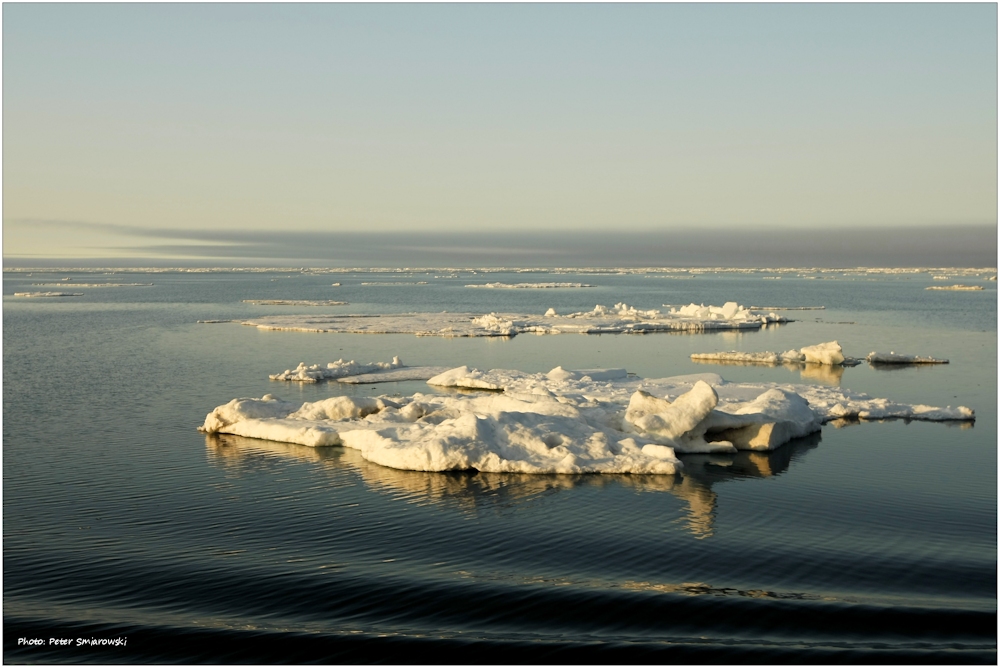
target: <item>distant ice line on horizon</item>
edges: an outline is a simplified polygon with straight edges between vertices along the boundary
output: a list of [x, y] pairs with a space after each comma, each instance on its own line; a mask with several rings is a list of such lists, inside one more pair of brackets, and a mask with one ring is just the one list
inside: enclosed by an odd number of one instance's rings
[[76, 283], [68, 281], [59, 281], [61, 282], [37, 283], [32, 283], [31, 286], [42, 287], [64, 287], [69, 286], [77, 288], [101, 288], [124, 287], [149, 287], [155, 285], [152, 283]]
[[[739, 274], [762, 273], [837, 273], [858, 272], [870, 274], [898, 274], [945, 273], [965, 276], [983, 274], [997, 274], [997, 267], [829, 267], [615, 267], [453, 267], [439, 266], [417, 267], [272, 267], [268, 266], [246, 267], [80, 267], [67, 266], [63, 267], [4, 267], [4, 273], [58, 273], [63, 272], [111, 274], [128, 273], [295, 273], [322, 274], [369, 273], [490, 273], [540, 273], [544, 274], [581, 273], [616, 275], [732, 273]], [[987, 280], [996, 280], [995, 275]]]
[[243, 299], [242, 303], [250, 303], [255, 305], [274, 306], [338, 306], [349, 305], [349, 302], [344, 301], [326, 300], [285, 299]]
[[54, 292], [15, 292], [13, 296], [18, 297], [29, 298], [52, 297], [71, 297], [84, 296], [84, 293]]
[[580, 283], [518, 283], [514, 284], [499, 282], [494, 283], [476, 284], [468, 284], [463, 287], [467, 288], [490, 289], [561, 289], [584, 288], [591, 288], [595, 285]]

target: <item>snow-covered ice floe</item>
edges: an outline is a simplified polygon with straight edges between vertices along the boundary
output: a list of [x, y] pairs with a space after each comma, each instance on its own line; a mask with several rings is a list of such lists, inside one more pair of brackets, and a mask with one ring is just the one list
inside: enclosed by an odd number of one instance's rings
[[656, 310], [640, 310], [620, 302], [611, 308], [599, 304], [594, 310], [560, 315], [551, 308], [542, 316], [491, 313], [479, 316], [466, 313], [419, 313], [384, 315], [271, 315], [247, 319], [243, 324], [263, 329], [339, 333], [411, 333], [420, 336], [463, 337], [515, 336], [522, 333], [547, 334], [574, 333], [590, 334], [611, 333], [644, 333], [678, 331], [701, 331], [739, 329], [757, 329], [769, 324], [789, 321], [773, 313], [765, 314], [755, 313], [731, 301], [720, 307], [692, 304], [666, 313]]
[[873, 351], [865, 358], [869, 363], [876, 364], [948, 364], [950, 360], [923, 356], [898, 354], [893, 351], [886, 353], [875, 352]]
[[734, 452], [738, 450], [771, 450], [795, 438], [818, 431], [824, 422], [841, 418], [879, 419], [896, 417], [927, 420], [975, 420], [972, 409], [900, 404], [839, 388], [758, 383], [728, 383], [716, 374], [697, 374], [660, 379], [638, 379], [622, 369], [567, 370], [559, 366], [547, 373], [527, 373], [514, 370], [481, 371], [460, 366], [429, 379], [429, 386], [492, 390], [488, 392], [417, 394], [407, 397], [337, 397], [302, 403], [282, 401], [273, 396], [234, 399], [210, 412], [199, 430], [313, 446], [339, 445], [356, 449], [369, 461], [399, 469], [433, 471], [473, 469], [486, 472], [671, 474], [683, 467], [677, 453]]
[[367, 364], [359, 364], [353, 360], [347, 361], [340, 359], [324, 366], [319, 364], [308, 365], [301, 363], [294, 369], [286, 370], [280, 373], [268, 375], [270, 379], [278, 381], [313, 382], [334, 380], [341, 383], [356, 384], [418, 380], [427, 380], [447, 370], [447, 367], [432, 366], [408, 367], [403, 364], [398, 356], [394, 356], [391, 362], [375, 362]]
[[15, 292], [14, 297], [27, 297], [31, 298], [38, 297], [68, 297], [83, 296], [84, 293], [56, 292]]
[[578, 283], [557, 283], [553, 282], [547, 283], [518, 283], [514, 284], [498, 282], [493, 283], [477, 284], [468, 284], [464, 286], [468, 288], [503, 289], [546, 289], [569, 288], [585, 288], [596, 287], [590, 284]]
[[249, 303], [257, 305], [261, 305], [298, 306], [333, 306], [348, 305], [349, 303], [344, 301], [326, 300], [306, 300], [284, 299], [252, 299], [248, 300], [241, 300], [245, 303]]
[[768, 352], [744, 352], [734, 351], [711, 353], [693, 353], [690, 358], [697, 361], [712, 361], [726, 363], [774, 365], [793, 363], [808, 363], [828, 365], [856, 365], [858, 360], [844, 356], [842, 349], [837, 341], [833, 341], [804, 347], [798, 350], [790, 350], [782, 353]]

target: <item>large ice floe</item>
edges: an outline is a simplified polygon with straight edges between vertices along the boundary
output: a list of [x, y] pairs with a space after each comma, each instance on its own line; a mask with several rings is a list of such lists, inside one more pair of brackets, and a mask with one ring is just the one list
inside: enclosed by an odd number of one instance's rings
[[722, 307], [691, 304], [665, 313], [657, 309], [641, 310], [623, 303], [610, 307], [598, 305], [592, 310], [561, 315], [551, 308], [542, 316], [517, 314], [423, 313], [368, 315], [272, 315], [252, 318], [241, 323], [262, 329], [338, 333], [409, 333], [422, 336], [463, 337], [512, 337], [522, 333], [549, 334], [572, 333], [592, 334], [611, 333], [639, 333], [744, 329], [758, 329], [768, 324], [786, 322], [787, 318], [771, 313], [759, 313], [740, 306], [735, 302], [728, 302]]
[[[460, 366], [428, 379], [430, 386], [458, 390], [444, 394], [417, 394], [407, 397], [336, 396], [313, 402], [285, 402], [273, 396], [234, 399], [210, 412], [199, 430], [311, 446], [343, 446], [356, 449], [369, 461], [399, 469], [433, 471], [476, 469], [483, 472], [672, 474], [683, 466], [676, 454], [771, 450], [792, 439], [818, 431], [823, 423], [840, 418], [878, 419], [895, 417], [928, 420], [975, 420], [972, 409], [901, 404], [838, 388], [758, 383], [729, 384], [716, 374], [697, 374], [659, 379], [640, 379], [622, 369], [567, 370], [559, 366], [547, 373], [528, 373], [512, 370], [483, 371]], [[397, 358], [382, 371], [401, 368]]]
[[693, 353], [690, 358], [697, 361], [714, 361], [726, 363], [755, 364], [773, 365], [791, 363], [808, 363], [830, 365], [852, 365], [857, 363], [856, 359], [844, 357], [841, 347], [837, 341], [831, 341], [781, 353], [769, 352], [744, 352], [734, 351], [710, 353]]

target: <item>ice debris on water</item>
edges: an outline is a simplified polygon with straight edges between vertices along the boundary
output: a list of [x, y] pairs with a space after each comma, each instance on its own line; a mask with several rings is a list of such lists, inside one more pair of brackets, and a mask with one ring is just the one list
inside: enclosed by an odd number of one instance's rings
[[[209, 413], [200, 429], [207, 433], [220, 433], [313, 446], [339, 445], [356, 449], [371, 462], [399, 469], [429, 471], [476, 469], [483, 472], [672, 474], [683, 467], [677, 453], [734, 452], [738, 450], [769, 450], [820, 429], [823, 423], [840, 418], [879, 419], [897, 417], [927, 420], [975, 420], [972, 409], [901, 404], [838, 388], [760, 383], [728, 383], [716, 374], [696, 374], [659, 379], [640, 379], [621, 369], [565, 369], [559, 366], [544, 374], [498, 369], [484, 371], [462, 366], [444, 372], [428, 380], [430, 386], [490, 390], [465, 394], [417, 394], [407, 397], [334, 397], [314, 402], [284, 402], [273, 396], [234, 399]], [[338, 368], [359, 370], [367, 365], [340, 362]]]

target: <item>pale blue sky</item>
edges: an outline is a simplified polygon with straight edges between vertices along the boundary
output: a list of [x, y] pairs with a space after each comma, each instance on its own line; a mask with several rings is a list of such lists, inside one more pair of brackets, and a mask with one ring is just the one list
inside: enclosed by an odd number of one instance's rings
[[190, 229], [192, 245], [208, 231], [241, 233], [281, 229], [322, 232], [607, 230], [656, 231], [726, 228], [852, 228], [997, 224], [997, 8], [996, 4], [590, 4], [501, 5], [405, 4], [8, 4], [3, 5], [4, 257], [138, 255], [151, 230], [169, 230], [174, 254]]

